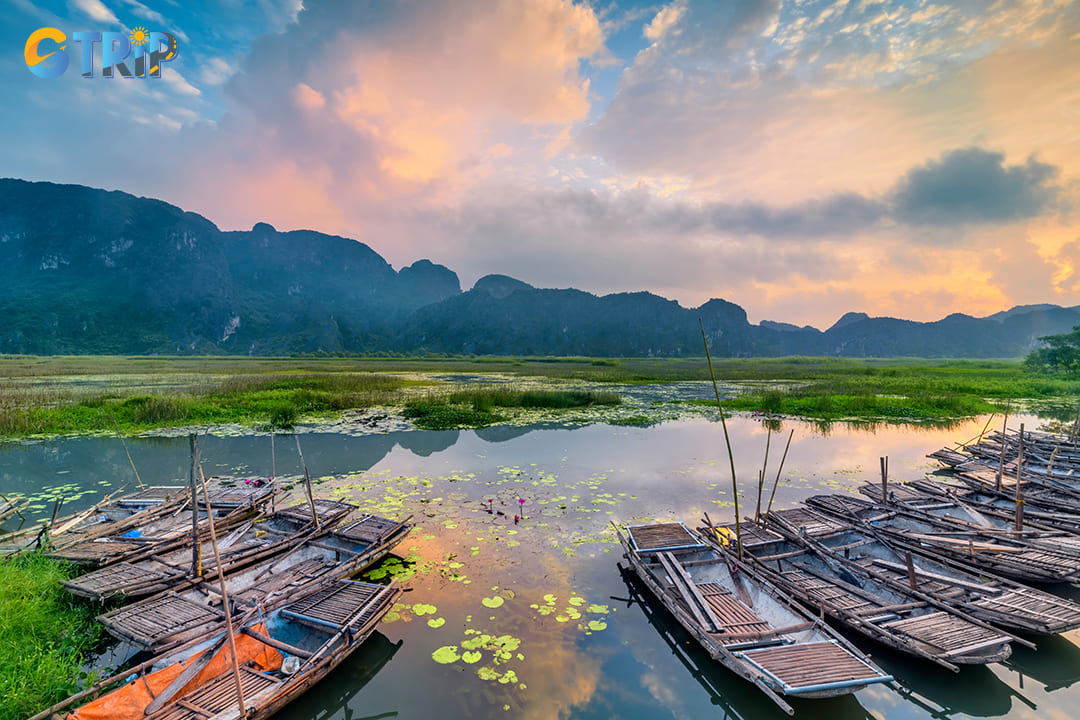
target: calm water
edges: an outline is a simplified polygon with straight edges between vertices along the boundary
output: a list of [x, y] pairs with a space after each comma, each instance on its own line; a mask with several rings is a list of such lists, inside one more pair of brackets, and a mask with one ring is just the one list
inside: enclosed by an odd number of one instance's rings
[[[453, 432], [405, 432], [359, 437], [327, 433], [302, 436], [304, 455], [320, 496], [345, 498], [368, 510], [396, 517], [413, 514], [420, 527], [396, 549], [401, 562], [383, 568], [399, 574], [410, 591], [373, 638], [342, 667], [282, 714], [282, 718], [696, 718], [786, 718], [754, 689], [715, 665], [617, 565], [620, 556], [609, 523], [678, 519], [694, 524], [704, 511], [717, 521], [733, 517], [728, 463], [720, 424], [688, 419], [643, 429], [596, 425], [573, 430], [519, 428]], [[795, 701], [798, 718], [1076, 718], [1080, 692], [1071, 688], [1080, 678], [1080, 632], [1039, 642], [1039, 652], [1018, 648], [1007, 665], [963, 669], [958, 675], [900, 656], [855, 638], [899, 682], [831, 701]], [[767, 478], [770, 488], [789, 429], [796, 430], [774, 506], [787, 507], [816, 492], [842, 490], [878, 478], [878, 456], [888, 455], [893, 480], [916, 478], [937, 467], [924, 454], [941, 446], [978, 435], [984, 421], [971, 421], [949, 430], [890, 428], [874, 431], [833, 428], [826, 436], [808, 424], [788, 423], [772, 439]], [[93, 504], [103, 492], [135, 480], [118, 440], [93, 438], [0, 446], [0, 489], [34, 495], [37, 516], [50, 514], [55, 496], [66, 497], [63, 513]], [[207, 437], [203, 451], [205, 472], [259, 474], [292, 475], [300, 470], [292, 438], [278, 436], [272, 461], [270, 437]], [[145, 483], [183, 482], [188, 468], [187, 438], [128, 440], [128, 447]], [[767, 434], [761, 422], [742, 416], [729, 422], [741, 486], [740, 511], [752, 514]]]

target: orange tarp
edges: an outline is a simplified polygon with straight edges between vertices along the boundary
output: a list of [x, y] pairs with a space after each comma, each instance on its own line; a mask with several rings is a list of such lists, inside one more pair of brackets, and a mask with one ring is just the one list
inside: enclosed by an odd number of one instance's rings
[[[201, 650], [185, 660], [142, 677], [137, 677], [123, 686], [83, 706], [68, 716], [68, 720], [140, 720], [145, 717], [145, 708], [189, 665], [203, 655]], [[280, 668], [283, 658], [278, 651], [246, 635], [239, 634], [234, 636], [239, 664], [251, 661], [263, 671], [274, 671]], [[211, 661], [173, 697], [178, 698], [205, 684], [224, 673], [233, 671], [228, 642], [215, 655]], [[259, 625], [253, 628], [264, 635], [268, 632], [264, 625]]]

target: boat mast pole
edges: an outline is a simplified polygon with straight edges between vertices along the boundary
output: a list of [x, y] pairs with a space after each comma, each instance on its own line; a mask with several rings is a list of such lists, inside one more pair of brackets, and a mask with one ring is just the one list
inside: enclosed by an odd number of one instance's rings
[[1011, 398], [1006, 407], [1003, 420], [1001, 447], [998, 472], [996, 474], [995, 490], [1000, 492], [1002, 488], [1002, 483], [1004, 471], [1006, 444], [1006, 437], [1008, 416], [1011, 403]]
[[699, 321], [708, 365], [720, 416], [729, 458], [732, 482], [736, 533], [737, 555], [740, 562], [743, 558], [743, 550], [741, 540], [741, 530], [735, 465], [728, 431], [726, 425], [725, 414], [723, 410], [714, 373], [702, 319], [699, 316]]
[[321, 529], [321, 525], [314, 501], [310, 478], [303, 456], [298, 435], [294, 435], [298, 452], [304, 473], [304, 480], [306, 493], [308, 500], [314, 526]]
[[198, 495], [195, 476], [196, 462], [196, 435], [192, 432], [189, 436], [190, 458], [191, 462], [190, 466], [189, 483], [190, 500], [192, 519], [192, 562], [190, 574], [193, 577], [200, 577], [202, 573], [201, 560], [201, 545], [199, 541], [198, 524]]
[[202, 469], [200, 464], [198, 471], [208, 514], [211, 519], [209, 523], [211, 542], [214, 553], [220, 592], [222, 599], [222, 605], [225, 615], [228, 641], [237, 693], [240, 714], [239, 718], [246, 718], [247, 714], [245, 709], [240, 671], [237, 655], [232, 620], [232, 610], [228, 597], [226, 583], [216, 536], [209, 496]]
[[1023, 526], [1023, 509], [1022, 484], [1022, 468], [1024, 456], [1024, 424], [1021, 422], [1019, 439], [1015, 495], [1015, 530], [1018, 536], [1022, 536]]
[[781, 475], [783, 467], [793, 435], [794, 429], [790, 429], [789, 436], [780, 463], [766, 510], [766, 516], [771, 511], [771, 507]]

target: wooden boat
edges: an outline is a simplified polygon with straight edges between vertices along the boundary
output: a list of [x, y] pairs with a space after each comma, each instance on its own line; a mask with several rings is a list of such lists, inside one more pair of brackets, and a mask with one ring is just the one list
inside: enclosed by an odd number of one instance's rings
[[806, 537], [821, 536], [844, 530], [846, 525], [802, 508], [766, 514], [769, 528], [741, 529], [743, 549], [755, 563], [758, 570], [776, 585], [809, 606], [841, 623], [844, 627], [902, 652], [926, 659], [954, 671], [962, 664], [983, 664], [1000, 661], [1010, 655], [1012, 637], [983, 623], [969, 619], [942, 604], [878, 582], [857, 565], [838, 562], [831, 554], [808, 542], [800, 535], [789, 536], [774, 530], [798, 526]]
[[[240, 616], [254, 607], [265, 613], [280, 606], [312, 588], [356, 573], [385, 555], [406, 535], [411, 526], [408, 521], [398, 522], [369, 515], [339, 530], [310, 531], [299, 537], [292, 548], [235, 571], [225, 577], [232, 615]], [[226, 610], [222, 605], [217, 581], [202, 580], [194, 584], [158, 594], [101, 615], [97, 618], [111, 635], [136, 647], [153, 652], [159, 652], [193, 638], [217, 632], [226, 622]]]
[[1080, 559], [1074, 555], [1032, 545], [1004, 534], [987, 532], [977, 526], [967, 527], [922, 515], [917, 515], [897, 506], [891, 509], [853, 496], [825, 495], [808, 498], [805, 502], [812, 508], [847, 523], [872, 525], [876, 533], [891, 543], [924, 555], [948, 559], [1021, 582], [1054, 583], [1080, 580]]
[[55, 548], [82, 540], [80, 533], [93, 534], [106, 522], [127, 522], [133, 514], [153, 509], [160, 504], [178, 500], [181, 488], [177, 486], [156, 486], [116, 498], [114, 494], [107, 495], [99, 502], [90, 508], [58, 519], [54, 519], [4, 535], [0, 541], [0, 556], [15, 554], [25, 549], [40, 547], [45, 542]]
[[203, 638], [132, 668], [37, 715], [30, 720], [42, 720], [119, 681], [125, 684], [66, 715], [67, 720], [249, 720], [265, 720], [310, 689], [364, 643], [403, 591], [395, 587], [345, 580], [320, 587], [273, 611], [239, 624], [234, 637], [239, 668], [235, 672], [224, 634]]
[[[981, 522], [987, 518], [996, 518], [999, 526], [1012, 527], [1016, 517], [1016, 500], [1015, 493], [996, 492], [992, 489], [976, 489], [944, 479], [934, 481], [928, 478], [889, 486], [888, 500], [916, 510], [936, 505], [936, 509], [962, 516], [965, 521], [974, 521], [989, 527], [989, 522]], [[1071, 535], [1080, 535], [1080, 514], [1067, 512], [1059, 509], [1049, 510], [1036, 505], [1032, 506], [1022, 497], [1022, 524], [1025, 529], [1066, 532]], [[879, 485], [868, 484], [858, 488], [860, 493], [872, 500], [880, 500], [881, 492]]]
[[715, 660], [755, 686], [789, 715], [794, 712], [784, 697], [822, 698], [850, 693], [868, 685], [892, 680], [863, 654], [752, 571], [739, 567], [719, 549], [710, 546], [679, 522], [624, 527], [617, 530], [628, 563], [644, 584]]
[[[626, 602], [627, 608], [636, 606], [641, 610], [648, 624], [665, 644], [672, 655], [699, 684], [708, 695], [710, 703], [719, 710], [718, 716], [728, 720], [757, 720], [780, 715], [780, 709], [762, 705], [758, 689], [731, 673], [722, 665], [714, 661], [703, 647], [680, 625], [631, 568], [619, 563], [618, 568], [627, 593], [625, 599], [612, 596], [613, 600]], [[837, 698], [830, 703], [830, 711], [849, 720], [876, 720], [858, 702], [854, 694], [843, 697], [850, 700], [850, 706], [836, 707]], [[889, 683], [889, 688], [896, 688], [895, 683]]]
[[784, 534], [808, 538], [840, 563], [855, 563], [873, 580], [949, 606], [985, 623], [1013, 632], [1049, 635], [1080, 628], [1080, 604], [1010, 580], [974, 571], [966, 566], [916, 554], [890, 544], [884, 537], [876, 535], [872, 526], [834, 528], [808, 512], [792, 513], [779, 512], [773, 517], [784, 523]]
[[[61, 584], [72, 594], [98, 601], [119, 598], [132, 599], [217, 578], [217, 568], [207, 526], [203, 523], [200, 529], [200, 546], [193, 551], [190, 534], [166, 545], [154, 546], [124, 561], [115, 562]], [[283, 509], [268, 516], [260, 516], [233, 529], [219, 543], [222, 571], [228, 575], [254, 563], [284, 552], [303, 540], [314, 529], [309, 506]], [[355, 508], [350, 504], [330, 501], [315, 501], [321, 525], [330, 529]], [[225, 523], [218, 523], [214, 527], [219, 533]]]
[[[46, 554], [50, 557], [88, 567], [99, 567], [123, 560], [139, 558], [191, 544], [194, 514], [201, 533], [208, 532], [209, 517], [202, 502], [193, 510], [185, 488], [162, 488], [158, 487], [136, 495], [144, 497], [153, 490], [163, 498], [144, 507], [132, 503], [130, 498], [123, 498], [113, 505], [104, 509], [93, 524], [73, 530], [63, 543], [57, 545]], [[272, 500], [275, 493], [271, 485], [238, 487], [216, 485], [209, 495], [216, 529], [220, 532], [255, 514]]]
[[[1025, 431], [1023, 435], [1023, 467], [1019, 469], [1021, 481], [1033, 481], [1050, 483], [1080, 488], [1080, 445], [1068, 437], [1035, 431]], [[1001, 480], [1002, 485], [1015, 483], [1018, 471], [1020, 440], [1019, 432], [1007, 433], [993, 432], [984, 436], [977, 442], [966, 445], [957, 450], [945, 449], [934, 452], [930, 456], [959, 471], [970, 470], [981, 473], [980, 468], [989, 468], [994, 476], [994, 485], [998, 471], [1004, 470]]]

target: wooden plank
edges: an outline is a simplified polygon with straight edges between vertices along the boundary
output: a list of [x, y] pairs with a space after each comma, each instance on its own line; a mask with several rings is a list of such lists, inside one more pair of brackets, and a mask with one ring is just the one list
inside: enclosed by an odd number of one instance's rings
[[674, 585], [677, 591], [683, 598], [700, 627], [707, 631], [722, 632], [723, 628], [718, 623], [714, 624], [703, 614], [702, 609], [706, 604], [703, 598], [683, 580], [682, 576], [673, 568], [670, 553], [660, 552], [659, 557]]

